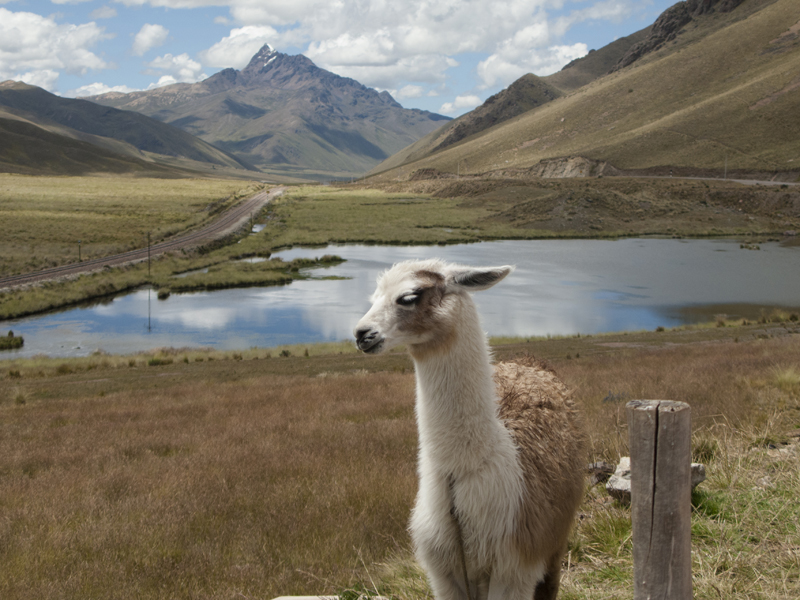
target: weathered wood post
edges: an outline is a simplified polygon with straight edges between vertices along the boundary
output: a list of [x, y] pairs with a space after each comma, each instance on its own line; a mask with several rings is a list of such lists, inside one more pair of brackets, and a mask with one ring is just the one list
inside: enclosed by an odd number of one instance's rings
[[691, 557], [691, 426], [690, 407], [686, 403], [661, 400], [638, 400], [627, 403], [631, 465], [631, 499], [634, 576], [634, 600], [688, 600], [692, 598]]

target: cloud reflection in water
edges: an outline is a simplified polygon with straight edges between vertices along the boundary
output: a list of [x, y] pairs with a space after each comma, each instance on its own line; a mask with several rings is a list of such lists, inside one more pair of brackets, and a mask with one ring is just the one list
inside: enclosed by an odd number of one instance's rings
[[800, 278], [785, 275], [800, 272], [800, 249], [764, 243], [760, 252], [740, 250], [737, 242], [718, 240], [625, 240], [510, 241], [439, 247], [342, 246], [323, 249], [294, 249], [276, 254], [286, 259], [338, 254], [348, 261], [335, 267], [310, 271], [316, 277], [335, 275], [348, 280], [305, 280], [282, 287], [233, 289], [189, 294], [173, 294], [166, 300], [156, 300], [155, 293], [142, 290], [94, 306], [10, 321], [4, 325], [26, 336], [25, 347], [13, 355], [85, 355], [98, 348], [117, 353], [134, 352], [160, 346], [212, 346], [223, 349], [349, 339], [354, 325], [366, 311], [379, 273], [404, 259], [437, 256], [451, 261], [477, 265], [516, 264], [517, 270], [497, 287], [475, 295], [486, 331], [492, 335], [560, 335], [668, 327], [694, 320], [709, 320], [721, 304], [797, 307], [800, 303]]

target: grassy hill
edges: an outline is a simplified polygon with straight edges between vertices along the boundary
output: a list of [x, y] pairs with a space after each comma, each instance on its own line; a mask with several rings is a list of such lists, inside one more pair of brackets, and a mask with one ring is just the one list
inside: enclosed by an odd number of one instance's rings
[[[86, 101], [58, 97], [40, 88], [19, 82], [7, 81], [0, 84], [0, 118], [4, 119], [3, 129], [7, 133], [0, 148], [5, 169], [23, 173], [40, 166], [42, 172], [75, 174], [96, 171], [105, 171], [117, 173], [147, 169], [153, 174], [161, 172], [176, 172], [182, 168], [213, 167], [242, 170], [249, 168], [245, 164], [223, 151], [179, 129], [134, 112], [105, 107]], [[47, 161], [39, 161], [46, 153]]]
[[114, 174], [132, 173], [145, 174], [149, 176], [179, 176], [183, 174], [176, 169], [110, 151], [106, 148], [94, 144], [57, 134], [22, 120], [4, 118], [0, 118], [0, 172], [36, 175], [80, 175], [100, 172]]
[[[800, 150], [797, 143], [800, 115], [800, 4], [792, 0], [747, 0], [728, 12], [714, 11], [696, 15], [672, 39], [651, 49], [624, 68], [603, 76], [563, 96], [488, 129], [444, 150], [436, 151], [428, 138], [426, 149], [422, 141], [373, 170], [385, 179], [407, 178], [416, 170], [428, 167], [451, 173], [501, 172], [508, 174], [537, 171], [542, 161], [580, 156], [605, 166], [606, 172], [640, 172], [658, 174], [700, 174], [772, 176], [795, 180], [800, 172]], [[429, 137], [442, 136], [441, 130]]]

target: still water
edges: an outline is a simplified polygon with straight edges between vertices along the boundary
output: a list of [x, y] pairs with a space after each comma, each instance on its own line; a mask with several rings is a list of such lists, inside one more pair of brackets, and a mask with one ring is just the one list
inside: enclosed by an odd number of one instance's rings
[[[369, 307], [368, 299], [379, 273], [399, 260], [436, 256], [455, 262], [479, 265], [515, 264], [518, 270], [496, 287], [476, 295], [485, 330], [492, 335], [534, 336], [649, 329], [710, 320], [718, 313], [757, 318], [762, 310], [783, 307], [797, 310], [800, 305], [800, 248], [767, 243], [758, 251], [740, 249], [738, 242], [719, 240], [624, 239], [612, 240], [507, 241], [439, 247], [338, 246], [321, 249], [292, 249], [276, 254], [286, 260], [336, 253], [348, 261], [338, 266], [309, 272], [315, 278], [281, 287], [235, 289], [176, 295], [158, 301], [154, 291], [141, 290], [87, 307], [1, 322], [0, 331], [10, 329], [26, 338], [22, 350], [2, 352], [0, 359], [41, 354], [56, 356], [81, 356], [99, 349], [112, 353], [130, 353], [162, 346], [209, 346], [224, 350], [349, 339], [354, 325]], [[344, 280], [323, 280], [326, 276], [348, 277]]]

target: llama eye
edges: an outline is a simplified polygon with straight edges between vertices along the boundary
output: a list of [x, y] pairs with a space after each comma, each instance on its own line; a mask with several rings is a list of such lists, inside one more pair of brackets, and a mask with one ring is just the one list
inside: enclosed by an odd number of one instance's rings
[[417, 294], [407, 294], [399, 297], [396, 301], [398, 305], [405, 307], [410, 307], [415, 305], [419, 302], [420, 296]]

